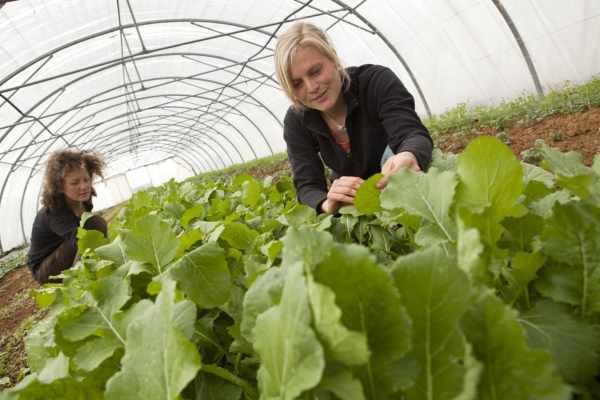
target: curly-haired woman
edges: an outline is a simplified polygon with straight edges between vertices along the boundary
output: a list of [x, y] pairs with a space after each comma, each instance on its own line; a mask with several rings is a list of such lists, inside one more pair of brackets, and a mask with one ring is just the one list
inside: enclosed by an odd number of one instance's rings
[[[49, 277], [58, 275], [64, 270], [71, 268], [79, 259], [80, 255], [77, 250], [77, 234], [82, 214], [93, 209], [92, 196], [97, 196], [92, 184], [93, 178], [97, 176], [103, 178], [103, 170], [106, 164], [102, 155], [93, 150], [74, 151], [63, 149], [52, 153], [47, 162], [42, 190], [42, 207], [35, 219], [33, 225], [27, 264], [35, 279], [41, 284], [49, 282]], [[93, 215], [84, 224], [84, 229], [101, 231], [106, 237], [107, 231], [107, 223], [100, 215]]]

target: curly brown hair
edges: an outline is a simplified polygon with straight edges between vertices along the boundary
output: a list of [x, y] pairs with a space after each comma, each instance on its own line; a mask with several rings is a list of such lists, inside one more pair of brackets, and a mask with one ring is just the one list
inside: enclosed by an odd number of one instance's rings
[[[89, 174], [92, 182], [97, 175], [103, 179], [103, 170], [106, 166], [105, 160], [102, 154], [95, 150], [87, 150], [75, 151], [67, 149], [63, 149], [52, 152], [47, 162], [42, 190], [42, 198], [41, 203], [50, 210], [55, 210], [61, 207], [65, 203], [64, 188], [66, 176], [73, 171], [85, 168]], [[91, 192], [91, 196], [97, 196], [95, 189], [92, 187]]]

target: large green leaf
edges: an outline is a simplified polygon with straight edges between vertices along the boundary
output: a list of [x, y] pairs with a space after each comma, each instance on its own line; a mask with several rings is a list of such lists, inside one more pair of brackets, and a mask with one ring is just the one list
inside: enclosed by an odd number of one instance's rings
[[282, 252], [282, 259], [283, 265], [290, 265], [300, 261], [312, 269], [330, 254], [332, 248], [334, 243], [333, 237], [328, 233], [304, 229], [298, 229], [291, 227], [286, 231], [286, 235], [282, 240], [284, 246]]
[[485, 400], [510, 399], [535, 400], [541, 399], [548, 400], [565, 400], [570, 399], [570, 389], [555, 375], [555, 369], [550, 356], [546, 351], [528, 348], [525, 343], [525, 338], [523, 330], [517, 321], [517, 315], [516, 311], [507, 307], [491, 293], [487, 292], [480, 297], [475, 305], [467, 312], [462, 320], [461, 324], [468, 339], [473, 345], [475, 356], [484, 366], [478, 387], [478, 399]]
[[242, 203], [247, 206], [253, 208], [258, 204], [261, 199], [261, 191], [262, 187], [261, 187], [260, 183], [253, 179], [245, 182], [242, 185]]
[[532, 247], [532, 240], [537, 236], [541, 234], [544, 223], [543, 218], [534, 214], [528, 213], [521, 217], [508, 217], [501, 222], [502, 225], [506, 230], [505, 234], [498, 243], [499, 247], [509, 249], [516, 252], [524, 252], [531, 251]]
[[456, 224], [449, 214], [457, 182], [455, 173], [448, 171], [441, 172], [435, 168], [431, 168], [427, 173], [416, 173], [404, 168], [389, 177], [389, 183], [381, 195], [381, 203], [384, 208], [391, 210], [395, 208], [403, 209], [410, 214], [421, 217], [437, 227], [442, 234], [443, 240], [452, 242], [456, 240]]
[[241, 325], [241, 334], [248, 342], [254, 342], [253, 331], [257, 316], [280, 302], [282, 292], [287, 271], [287, 267], [283, 266], [281, 268], [273, 267], [255, 280], [243, 299], [243, 317]]
[[215, 242], [209, 242], [185, 255], [171, 266], [166, 272], [167, 276], [177, 282], [177, 286], [197, 304], [201, 308], [210, 308], [217, 307], [223, 304], [228, 300], [231, 287], [231, 276], [225, 258], [225, 251]]
[[162, 221], [158, 215], [148, 215], [137, 220], [133, 229], [127, 236], [125, 240], [125, 251], [127, 256], [132, 260], [149, 263], [155, 267], [159, 275], [173, 259], [178, 249], [180, 243], [166, 223]]
[[107, 382], [106, 395], [107, 399], [142, 399], [146, 400], [155, 399], [162, 399], [169, 400], [176, 399], [185, 387], [196, 375], [200, 367], [200, 357], [194, 345], [186, 339], [180, 331], [172, 325], [172, 320], [175, 292], [175, 282], [164, 282], [162, 292], [157, 296], [155, 304], [147, 310], [145, 314], [130, 324], [127, 333], [127, 340], [125, 346], [125, 354], [121, 361], [122, 370], [116, 374]]
[[58, 323], [65, 338], [71, 341], [75, 341], [83, 339], [94, 333], [103, 335], [110, 334], [115, 336], [123, 342], [115, 325], [114, 317], [131, 297], [129, 294], [129, 282], [117, 277], [112, 276], [96, 281], [89, 282], [88, 292], [82, 299], [82, 304], [78, 306], [66, 309], [64, 312], [58, 315]]
[[348, 330], [340, 321], [342, 313], [340, 309], [335, 303], [335, 294], [329, 287], [315, 282], [312, 276], [308, 276], [308, 295], [314, 320], [314, 327], [324, 347], [326, 361], [336, 363], [348, 365], [360, 365], [366, 363], [370, 355], [367, 344], [366, 337], [363, 333]]
[[523, 170], [520, 163], [509, 148], [499, 140], [485, 136], [481, 136], [472, 141], [458, 157], [458, 167], [457, 172], [459, 179], [455, 199], [457, 207], [465, 206], [473, 210], [483, 211], [482, 216], [485, 226], [482, 232], [484, 241], [493, 246], [500, 237], [504, 229], [500, 224], [503, 219], [510, 216], [518, 216], [524, 212], [523, 206], [516, 203], [523, 191]]
[[575, 195], [585, 199], [594, 193], [597, 180], [593, 170], [583, 165], [583, 158], [580, 153], [573, 152], [563, 153], [557, 148], [547, 147], [543, 149], [545, 159], [542, 165], [546, 168], [554, 172], [557, 186], [565, 188]]
[[[376, 385], [376, 382], [383, 382], [381, 375], [394, 361], [403, 357], [410, 348], [410, 329], [411, 323], [401, 302], [397, 291], [392, 284], [390, 275], [378, 264], [365, 248], [357, 245], [334, 245], [329, 257], [325, 258], [317, 267], [314, 273], [316, 282], [329, 287], [335, 294], [335, 302], [342, 312], [341, 322], [347, 328], [365, 335], [371, 355], [366, 365], [353, 368], [356, 376], [360, 378], [368, 399], [384, 398], [397, 388], [393, 385]], [[381, 365], [381, 370], [375, 367]]]
[[556, 260], [566, 264], [564, 266], [543, 270], [543, 276], [535, 286], [543, 293], [558, 302], [564, 302], [581, 306], [581, 315], [585, 316], [600, 311], [600, 209], [594, 205], [578, 202], [572, 202], [562, 205], [554, 205], [553, 210], [553, 215], [547, 222], [541, 237], [544, 252]]
[[409, 354], [420, 366], [420, 373], [414, 386], [406, 391], [407, 399], [452, 399], [462, 394], [463, 398], [474, 398], [463, 394], [473, 392], [473, 382], [476, 378], [480, 368], [472, 358], [469, 347], [465, 342], [459, 323], [460, 319], [475, 300], [467, 276], [448, 258], [440, 247], [436, 246], [401, 258], [394, 265], [394, 279], [413, 322], [413, 347]]
[[556, 303], [548, 299], [542, 299], [536, 303], [533, 308], [521, 314], [518, 320], [526, 332], [527, 342], [531, 347], [545, 349], [549, 351], [560, 375], [569, 383], [581, 382], [585, 383], [596, 376], [600, 363], [600, 331], [598, 327], [580, 319], [574, 315], [570, 306]]
[[95, 252], [96, 256], [106, 260], [112, 261], [116, 266], [121, 266], [128, 260], [125, 251], [125, 245], [119, 235], [113, 242], [108, 244], [101, 247], [96, 248]]
[[279, 398], [283, 400], [291, 400], [297, 398], [303, 391], [313, 388], [319, 383], [325, 364], [323, 353], [323, 349], [311, 327], [311, 315], [302, 263], [296, 263], [290, 267], [285, 282], [280, 305], [272, 307], [258, 316], [252, 334], [254, 338], [254, 347], [261, 360], [261, 365], [258, 371], [259, 388], [263, 398]]

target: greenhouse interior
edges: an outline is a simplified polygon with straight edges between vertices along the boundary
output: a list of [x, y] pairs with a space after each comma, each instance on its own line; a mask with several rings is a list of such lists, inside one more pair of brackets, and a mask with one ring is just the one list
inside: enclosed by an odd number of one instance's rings
[[[274, 55], [279, 36], [299, 22], [309, 22], [326, 31], [344, 67], [368, 64], [382, 65], [393, 71], [414, 99], [415, 113], [424, 121], [434, 119], [457, 107], [500, 107], [516, 99], [533, 98], [535, 102], [562, 87], [584, 85], [599, 78], [600, 70], [600, 1], [596, 0], [191, 0], [109, 0], [0, 0], [0, 255], [28, 246], [34, 221], [40, 208], [45, 167], [50, 154], [58, 149], [95, 150], [104, 155], [107, 164], [103, 179], [92, 182], [98, 196], [94, 200], [94, 211], [102, 211], [140, 198], [135, 195], [149, 188], [158, 188], [172, 181], [181, 184], [196, 176], [287, 152], [284, 137], [284, 119], [291, 103], [281, 86], [276, 73]], [[225, 312], [229, 313], [235, 325], [227, 325], [227, 330], [242, 332], [243, 340], [233, 334], [232, 343], [227, 343], [219, 362], [213, 365], [207, 357], [220, 350], [206, 350], [192, 339], [202, 354], [202, 365], [194, 372], [184, 372], [183, 366], [178, 365], [168, 374], [174, 380], [154, 393], [143, 394], [144, 378], [132, 379], [130, 347], [118, 334], [113, 347], [102, 360], [115, 359], [124, 353], [121, 370], [109, 382], [104, 393], [95, 398], [199, 398], [291, 399], [300, 398], [339, 399], [379, 399], [396, 398], [419, 399], [490, 399], [495, 398], [536, 399], [600, 398], [600, 390], [589, 383], [592, 376], [600, 376], [600, 359], [598, 345], [593, 343], [593, 360], [581, 361], [578, 372], [558, 372], [547, 383], [547, 392], [533, 390], [523, 397], [512, 392], [513, 397], [495, 397], [482, 387], [487, 366], [479, 357], [475, 336], [469, 336], [467, 326], [456, 336], [446, 338], [453, 346], [462, 339], [469, 355], [456, 362], [469, 371], [462, 375], [444, 375], [444, 367], [438, 373], [449, 382], [422, 389], [419, 378], [414, 378], [414, 385], [398, 381], [393, 390], [383, 389], [392, 377], [379, 376], [371, 391], [366, 390], [367, 383], [378, 371], [369, 367], [367, 374], [355, 359], [341, 372], [330, 366], [344, 362], [329, 364], [327, 346], [325, 350], [326, 367], [321, 368], [319, 363], [298, 363], [297, 380], [287, 377], [289, 383], [273, 382], [269, 374], [277, 375], [267, 363], [261, 364], [249, 355], [256, 351], [262, 361], [277, 356], [268, 352], [258, 339], [253, 343], [250, 339], [267, 326], [258, 324], [269, 311], [274, 319], [273, 307], [263, 314], [256, 314], [256, 329], [244, 332], [246, 316], [240, 324], [230, 307], [218, 302], [203, 303], [177, 284], [176, 296], [184, 293], [199, 306], [198, 317], [205, 318], [202, 328], [196, 323], [196, 333], [209, 326], [224, 324]], [[79, 374], [80, 367], [91, 374], [101, 361], [78, 364], [85, 346], [89, 354], [102, 351], [92, 345], [92, 338], [109, 337], [92, 330], [84, 336], [87, 344], [76, 351], [64, 349], [44, 353], [27, 351], [40, 359], [49, 358], [48, 365], [28, 359], [39, 378], [13, 398], [37, 398], [33, 393], [44, 393], [51, 398], [72, 398], [75, 386], [85, 391], [86, 373]], [[425, 240], [425, 234], [409, 235], [403, 244], [410, 243], [411, 251], [427, 244], [437, 244], [447, 258], [452, 254], [470, 265], [475, 265], [475, 259], [465, 255], [469, 245], [461, 245], [461, 239], [476, 229], [466, 223], [459, 223], [452, 229], [442, 229], [435, 239]], [[599, 303], [588, 299], [585, 295], [596, 296], [599, 292], [583, 295], [584, 300], [571, 300], [580, 294], [566, 293], [553, 297], [549, 288], [558, 282], [548, 277], [534, 291], [542, 298], [550, 297], [558, 304], [566, 303], [591, 324], [582, 329], [590, 335], [583, 339], [586, 345], [593, 342], [591, 330], [597, 330]], [[251, 289], [250, 282], [263, 283], [247, 270], [252, 263], [246, 259], [246, 248], [236, 247], [234, 239], [238, 233], [230, 233], [225, 227], [221, 237], [215, 236], [218, 229], [209, 232], [208, 224], [217, 223], [211, 220], [194, 225], [203, 231], [205, 246], [227, 241], [224, 252], [236, 250], [227, 259], [232, 270], [232, 263], [245, 259], [247, 271], [242, 290]], [[570, 175], [565, 172], [560, 175], [557, 162], [546, 167], [562, 177], [548, 186], [563, 187], [579, 201], [591, 203], [600, 193], [597, 175], [600, 175], [600, 162], [587, 172], [586, 189], [573, 182], [565, 183]], [[600, 271], [600, 246], [597, 241], [588, 247], [590, 258], [583, 257], [586, 270], [583, 280], [600, 287], [600, 280], [591, 271]], [[265, 243], [261, 253], [253, 256], [252, 262], [279, 265], [282, 255], [271, 254], [279, 244], [298, 239], [302, 235], [295, 230], [275, 245]], [[538, 254], [536, 245], [521, 245], [522, 259], [512, 253], [506, 265], [516, 266], [529, 263], [542, 265], [545, 261], [535, 260], [529, 254]], [[508, 248], [485, 242], [480, 253], [491, 257], [490, 265], [501, 265], [492, 260], [503, 259]], [[162, 286], [163, 292], [155, 286], [147, 286], [152, 300], [167, 302], [166, 288], [171, 288], [170, 283], [155, 277], [153, 283]], [[400, 362], [396, 357], [388, 369], [389, 375], [402, 370], [406, 377], [417, 377], [413, 364]], [[44, 295], [38, 295], [38, 304], [47, 304], [67, 296], [65, 290], [45, 289]], [[531, 283], [526, 296], [520, 291], [509, 305], [525, 311], [530, 304]], [[84, 335], [66, 328], [59, 338], [44, 336], [56, 346], [67, 337], [74, 342]], [[330, 227], [337, 241], [337, 222], [316, 215], [321, 224], [316, 230], [320, 231]], [[386, 264], [404, 252], [386, 249], [386, 255], [377, 254], [377, 262]], [[71, 372], [59, 376], [63, 385], [60, 389], [48, 370], [51, 363], [58, 369]], [[249, 183], [244, 183], [232, 197], [242, 197], [242, 208], [255, 201], [245, 198]], [[172, 226], [178, 225], [177, 237], [188, 228], [185, 223], [172, 222], [184, 214], [182, 205], [181, 212], [166, 221]], [[546, 182], [550, 177], [540, 173], [525, 169], [526, 178]], [[131, 379], [140, 397], [125, 395], [126, 379]], [[400, 227], [399, 231], [408, 232], [409, 222], [398, 217], [391, 235]], [[328, 378], [310, 378], [312, 371], [320, 368], [331, 374]], [[596, 221], [598, 207], [587, 211], [582, 221]], [[559, 212], [538, 212], [545, 222], [559, 217]], [[197, 397], [190, 396], [193, 376], [203, 376], [197, 383]], [[571, 256], [557, 256], [549, 268], [557, 268]], [[233, 215], [243, 219], [231, 207], [222, 219], [232, 224]], [[124, 223], [118, 226], [124, 230], [120, 237], [125, 244], [127, 232], [138, 232], [136, 228], [128, 228]], [[449, 389], [446, 398], [441, 388], [450, 388], [452, 379], [462, 382], [460, 389]], [[284, 286], [283, 277], [278, 282], [262, 287], [265, 292]], [[446, 215], [466, 216], [467, 211], [458, 213], [458, 208], [444, 208]], [[502, 218], [521, 218], [525, 212], [514, 209]], [[471, 204], [468, 212], [479, 213], [489, 203], [479, 206]], [[285, 261], [285, 247], [283, 265], [289, 268], [289, 274], [296, 273], [292, 261]], [[117, 307], [128, 308], [135, 297], [129, 288], [130, 303], [120, 302]], [[15, 382], [13, 378], [0, 378], [0, 383], [12, 387]], [[281, 314], [294, 300], [290, 299], [279, 303]], [[427, 385], [437, 378], [438, 374], [428, 370]], [[444, 185], [467, 176], [459, 171], [457, 177], [443, 181]], [[220, 308], [221, 317], [211, 316], [207, 310]], [[217, 397], [208, 397], [210, 387], [221, 391]], [[555, 257], [543, 242], [544, 257]], [[176, 265], [184, 251], [168, 259]], [[418, 356], [407, 352], [408, 347], [393, 354], [408, 354], [416, 360]], [[544, 227], [543, 240], [548, 239], [553, 231]], [[467, 201], [468, 195], [456, 195], [455, 202]], [[552, 200], [566, 203], [567, 199], [555, 194]], [[377, 365], [376, 349], [369, 347], [372, 358]], [[133, 205], [124, 218], [137, 215]], [[353, 391], [362, 384], [365, 389], [365, 395]], [[88, 254], [82, 264], [91, 263], [94, 256]], [[93, 290], [119, 291], [123, 288], [113, 287]], [[494, 235], [481, 233], [482, 243]], [[381, 226], [391, 226], [390, 221], [382, 217]], [[248, 222], [250, 231], [257, 227], [258, 222]], [[161, 215], [157, 206], [147, 213]], [[600, 146], [594, 143], [592, 152], [600, 153]], [[243, 369], [252, 365], [257, 365], [253, 373]], [[136, 272], [123, 275], [139, 274], [144, 268], [138, 265]], [[284, 226], [295, 226], [290, 216]], [[422, 221], [418, 227], [439, 223]], [[284, 288], [292, 287], [291, 279], [286, 279]], [[591, 230], [600, 236], [600, 230], [592, 224]], [[402, 284], [398, 283], [398, 290], [405, 299]], [[511, 231], [505, 223], [499, 232]], [[190, 237], [188, 250], [196, 248]], [[147, 311], [148, 319], [160, 317]], [[135, 329], [131, 326], [126, 330], [129, 337]], [[421, 371], [434, 364], [421, 364]], [[382, 207], [394, 208], [386, 204], [382, 195]], [[427, 213], [416, 217], [427, 221]], [[364, 236], [375, 241], [375, 233]], [[66, 324], [59, 315], [57, 325]], [[459, 183], [456, 190], [463, 190], [465, 184]], [[290, 202], [283, 210], [287, 212], [292, 207]], [[363, 218], [354, 215], [355, 223]], [[478, 279], [468, 275], [471, 283]], [[220, 349], [226, 345], [222, 342], [216, 347]], [[586, 379], [576, 377], [579, 371]], [[254, 346], [254, 350], [246, 350], [246, 346]], [[322, 282], [328, 281], [322, 272]], [[309, 286], [313, 278], [306, 277]], [[177, 304], [194, 303], [186, 300]], [[164, 347], [175, 346], [172, 341]], [[543, 374], [539, 371], [524, 374]], [[491, 149], [489, 154], [501, 152]], [[119, 341], [126, 344], [119, 349]], [[535, 271], [527, 282], [532, 282]], [[349, 370], [355, 375], [344, 375]], [[328, 286], [335, 287], [332, 279]], [[244, 350], [233, 351], [235, 346]], [[180, 192], [188, 189], [182, 185]], [[520, 206], [531, 205], [525, 201]], [[226, 386], [231, 396], [225, 394]], [[292, 260], [291, 251], [286, 255]], [[258, 387], [252, 386], [257, 379]], [[363, 244], [363, 239], [354, 240]], [[210, 342], [218, 340], [211, 337]]]

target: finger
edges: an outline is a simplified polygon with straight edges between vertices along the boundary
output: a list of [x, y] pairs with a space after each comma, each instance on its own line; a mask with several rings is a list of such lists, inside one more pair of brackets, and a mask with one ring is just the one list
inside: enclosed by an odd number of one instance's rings
[[387, 186], [388, 182], [387, 175], [382, 178], [376, 183], [376, 188], [380, 189], [381, 190]]

